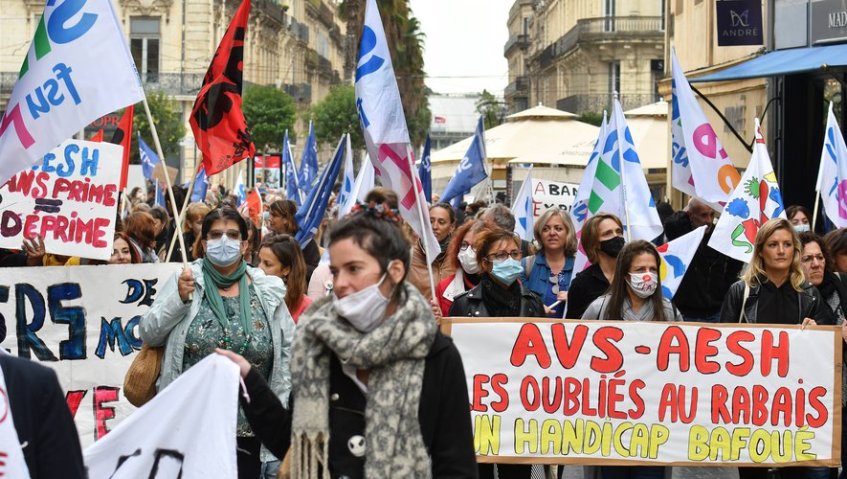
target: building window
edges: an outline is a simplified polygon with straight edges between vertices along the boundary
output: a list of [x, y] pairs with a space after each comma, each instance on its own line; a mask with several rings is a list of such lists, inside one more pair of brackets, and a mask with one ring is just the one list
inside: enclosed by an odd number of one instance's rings
[[522, 29], [522, 33], [523, 35], [527, 35], [529, 30], [529, 18], [524, 16], [523, 20]]
[[158, 83], [158, 79], [160, 58], [160, 17], [131, 17], [130, 22], [130, 46], [132, 57], [141, 76], [142, 82], [147, 82]]
[[605, 23], [604, 27], [606, 32], [611, 32], [615, 31], [614, 16], [615, 18], [615, 6], [616, 0], [604, 0], [604, 11]]
[[621, 98], [620, 89], [620, 61], [614, 61], [609, 63], [609, 99], [610, 111], [613, 104], [611, 100], [614, 98], [615, 93], [617, 93], [619, 98]]

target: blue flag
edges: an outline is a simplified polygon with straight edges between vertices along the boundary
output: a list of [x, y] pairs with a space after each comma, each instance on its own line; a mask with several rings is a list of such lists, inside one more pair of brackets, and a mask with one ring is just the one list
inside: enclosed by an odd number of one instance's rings
[[158, 181], [154, 180], [155, 188], [155, 205], [157, 206], [166, 207], [165, 198], [165, 192], [164, 194], [165, 187], [160, 185]]
[[195, 179], [194, 184], [192, 191], [191, 202], [201, 202], [205, 200], [207, 192], [208, 186], [208, 179], [205, 170], [201, 163], [200, 169], [197, 174]]
[[327, 209], [328, 202], [345, 156], [345, 140], [342, 136], [332, 161], [327, 164], [314, 188], [310, 190], [307, 199], [300, 207], [295, 215], [295, 219], [299, 227], [295, 237], [303, 248], [313, 238], [319, 228]]
[[311, 189], [312, 184], [317, 175], [318, 165], [316, 139], [312, 122], [310, 120], [309, 129], [309, 133], [301, 158], [301, 162], [298, 177], [298, 186], [300, 190], [308, 195]]
[[155, 166], [160, 160], [150, 147], [145, 143], [139, 133], [138, 138], [139, 154], [142, 166], [143, 176], [148, 179], [152, 179]]
[[292, 201], [299, 206], [302, 202], [301, 193], [299, 187], [298, 176], [292, 153], [288, 136], [288, 132], [286, 129], [283, 141], [282, 154], [282, 162], [285, 179], [286, 195], [287, 199]]
[[483, 119], [480, 117], [478, 123], [472, 142], [465, 155], [458, 166], [455, 174], [448, 184], [444, 192], [441, 197], [441, 202], [449, 202], [458, 196], [460, 196], [469, 191], [477, 184], [482, 181], [488, 176], [485, 169], [485, 163], [486, 159], [485, 148]]
[[427, 135], [423, 151], [421, 156], [421, 160], [418, 173], [427, 203], [432, 204], [432, 191], [431, 168], [431, 140], [429, 135]]
[[244, 182], [243, 174], [240, 174], [238, 178], [237, 182], [235, 186], [234, 193], [237, 199], [236, 202], [237, 202], [236, 206], [239, 207], [245, 203], [247, 198], [247, 193], [246, 186]]

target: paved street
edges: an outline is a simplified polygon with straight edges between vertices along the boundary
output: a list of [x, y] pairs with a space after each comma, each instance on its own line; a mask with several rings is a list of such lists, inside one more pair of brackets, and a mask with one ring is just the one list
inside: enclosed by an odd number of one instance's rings
[[[679, 467], [674, 469], [673, 474], [673, 479], [738, 479], [738, 475], [735, 468], [699, 468]], [[580, 466], [566, 466], [565, 471], [564, 479], [583, 479], [583, 468]]]

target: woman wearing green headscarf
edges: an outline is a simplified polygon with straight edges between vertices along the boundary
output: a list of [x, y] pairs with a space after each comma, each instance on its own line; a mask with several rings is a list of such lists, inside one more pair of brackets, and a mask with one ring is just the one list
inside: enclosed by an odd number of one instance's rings
[[[165, 348], [157, 388], [159, 392], [182, 373], [219, 347], [241, 354], [266, 379], [277, 396], [286, 404], [291, 384], [288, 364], [294, 324], [284, 301], [286, 287], [280, 278], [266, 275], [259, 269], [251, 267], [243, 261], [242, 256], [247, 247], [247, 223], [233, 208], [221, 208], [210, 211], [204, 219], [201, 232], [201, 243], [204, 255], [163, 285], [153, 304], [140, 322], [140, 336], [144, 343]], [[244, 417], [243, 411], [239, 410], [237, 428], [237, 453], [239, 478], [259, 478], [261, 462], [275, 459], [266, 451], [260, 452], [260, 443]]]

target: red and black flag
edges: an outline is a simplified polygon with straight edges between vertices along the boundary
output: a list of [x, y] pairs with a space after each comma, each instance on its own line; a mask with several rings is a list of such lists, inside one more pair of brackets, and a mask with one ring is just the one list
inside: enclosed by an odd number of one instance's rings
[[119, 187], [119, 191], [123, 191], [127, 185], [127, 181], [130, 153], [133, 124], [134, 108], [134, 104], [125, 109], [111, 140], [112, 144], [119, 144], [123, 146], [123, 156], [121, 168], [122, 167]]
[[97, 142], [102, 142], [104, 138], [104, 131], [101, 127], [95, 134], [90, 137], [88, 141]]
[[190, 122], [197, 146], [203, 154], [203, 164], [207, 175], [213, 175], [248, 157], [254, 157], [255, 149], [242, 110], [242, 86], [244, 41], [246, 37], [247, 22], [251, 4], [249, 0], [243, 0], [219, 45], [204, 79], [203, 84], [193, 107]]

